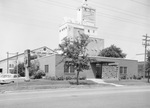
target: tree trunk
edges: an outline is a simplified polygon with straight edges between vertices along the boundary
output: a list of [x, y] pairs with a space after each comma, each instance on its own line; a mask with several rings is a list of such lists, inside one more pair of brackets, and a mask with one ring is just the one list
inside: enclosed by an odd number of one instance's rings
[[77, 85], [79, 85], [79, 71], [77, 71]]

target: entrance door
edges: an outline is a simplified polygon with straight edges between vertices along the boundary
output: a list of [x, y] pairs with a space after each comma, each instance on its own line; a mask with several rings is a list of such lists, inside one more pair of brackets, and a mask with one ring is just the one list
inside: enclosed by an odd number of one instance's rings
[[97, 78], [101, 79], [102, 77], [102, 65], [100, 64], [97, 65], [96, 63], [96, 78]]

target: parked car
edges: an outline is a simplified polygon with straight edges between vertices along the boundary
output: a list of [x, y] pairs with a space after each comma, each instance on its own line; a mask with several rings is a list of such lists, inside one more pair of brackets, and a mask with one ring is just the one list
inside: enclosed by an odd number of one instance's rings
[[24, 78], [25, 77], [19, 77], [19, 75], [15, 74], [1, 74], [0, 77], [0, 84], [7, 84], [17, 82], [18, 79], [18, 81], [22, 80], [23, 82]]

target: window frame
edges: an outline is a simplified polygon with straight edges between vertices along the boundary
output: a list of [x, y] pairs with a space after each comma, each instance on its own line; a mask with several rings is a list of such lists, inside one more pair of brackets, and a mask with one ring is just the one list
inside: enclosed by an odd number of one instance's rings
[[[67, 74], [75, 74], [75, 70], [73, 65], [68, 65], [70, 64], [68, 63], [72, 61], [67, 61], [64, 63], [64, 73]], [[66, 69], [66, 67], [67, 67], [67, 68]]]
[[49, 65], [47, 65], [49, 64], [45, 65], [45, 73], [49, 73]]

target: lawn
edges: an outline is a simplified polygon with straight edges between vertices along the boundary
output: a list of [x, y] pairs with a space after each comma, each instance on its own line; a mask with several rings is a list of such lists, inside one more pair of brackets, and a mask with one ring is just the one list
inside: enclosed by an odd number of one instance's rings
[[133, 80], [119, 80], [121, 81], [115, 80], [105, 80], [105, 82], [109, 83], [120, 84], [118, 85], [132, 86], [149, 86], [150, 84], [150, 83], [147, 82], [147, 79], [136, 80], [132, 79]]
[[[16, 82], [11, 84], [8, 84], [0, 85], [0, 92], [7, 91], [25, 90], [30, 90], [47, 89], [51, 89], [68, 88], [85, 88], [102, 87], [112, 87], [112, 85], [108, 84], [98, 84], [92, 81], [88, 80], [82, 80], [78, 81], [81, 83], [78, 85], [76, 85], [76, 80], [64, 80], [60, 81], [44, 79], [31, 79], [30, 82], [25, 82], [23, 81], [18, 83], [18, 87]], [[128, 86], [149, 86], [150, 84], [149, 82], [148, 84], [146, 79], [144, 80], [119, 80], [121, 81], [115, 80], [105, 80], [105, 82]]]
[[94, 81], [84, 80], [80, 80], [79, 83], [81, 84], [77, 85], [76, 84], [76, 80], [69, 80], [57, 81], [53, 80], [41, 79], [31, 79], [30, 82], [19, 82], [17, 87], [17, 85], [16, 81], [15, 83], [0, 85], [0, 91], [7, 91], [22, 90], [28, 90], [43, 89], [50, 89], [65, 88], [76, 88], [91, 87], [99, 86], [103, 87], [104, 86], [111, 86], [109, 85], [103, 84], [99, 84], [92, 82]]

